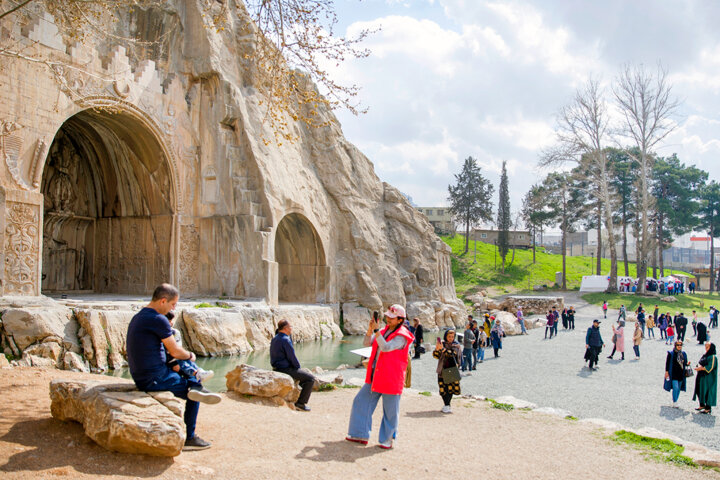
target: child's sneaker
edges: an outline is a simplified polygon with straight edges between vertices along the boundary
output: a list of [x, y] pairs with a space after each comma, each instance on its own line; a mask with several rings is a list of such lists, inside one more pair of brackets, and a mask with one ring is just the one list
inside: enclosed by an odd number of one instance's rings
[[213, 377], [214, 376], [214, 372], [213, 370], [209, 370], [199, 369], [196, 375], [197, 380], [201, 382], [201, 383]]

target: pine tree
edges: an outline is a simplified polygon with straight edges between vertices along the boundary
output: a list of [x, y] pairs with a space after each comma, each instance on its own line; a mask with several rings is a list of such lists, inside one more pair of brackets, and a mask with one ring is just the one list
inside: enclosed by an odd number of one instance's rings
[[469, 251], [469, 235], [471, 226], [482, 220], [491, 221], [492, 213], [491, 199], [494, 189], [488, 180], [481, 174], [481, 170], [474, 158], [468, 157], [464, 162], [461, 172], [455, 175], [455, 185], [448, 185], [449, 195], [448, 199], [451, 204], [449, 211], [459, 222], [465, 226], [465, 245], [464, 254]]
[[506, 162], [503, 160], [499, 191], [499, 199], [497, 220], [498, 234], [498, 250], [502, 263], [501, 271], [504, 273], [505, 269], [506, 259], [510, 246], [509, 237], [509, 232], [511, 225], [510, 202], [509, 198], [508, 181], [506, 166]]

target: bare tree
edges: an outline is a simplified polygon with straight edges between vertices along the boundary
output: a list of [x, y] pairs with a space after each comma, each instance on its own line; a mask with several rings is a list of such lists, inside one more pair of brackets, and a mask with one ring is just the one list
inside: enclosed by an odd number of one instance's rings
[[[611, 259], [610, 277], [607, 292], [617, 291], [617, 255], [611, 195], [612, 189], [610, 184], [611, 178], [610, 166], [605, 149], [605, 144], [609, 135], [609, 117], [603, 91], [598, 80], [591, 78], [583, 88], [577, 91], [571, 104], [562, 108], [557, 119], [557, 145], [544, 153], [540, 164], [549, 165], [570, 162], [575, 162], [591, 175], [591, 180], [596, 183], [600, 198], [602, 216], [608, 236], [608, 241]], [[598, 260], [601, 255], [598, 250]]]
[[666, 70], [659, 64], [655, 73], [649, 72], [641, 65], [634, 66], [626, 65], [616, 81], [613, 90], [617, 106], [625, 122], [619, 133], [623, 136], [632, 140], [637, 148], [637, 156], [631, 150], [627, 151], [639, 164], [637, 191], [639, 192], [639, 239], [637, 265], [638, 285], [637, 294], [644, 294], [646, 290], [647, 269], [653, 234], [649, 227], [649, 213], [653, 210], [652, 198], [649, 194], [649, 183], [653, 159], [652, 150], [676, 127], [671, 120], [680, 102], [672, 96], [672, 87], [668, 81]]

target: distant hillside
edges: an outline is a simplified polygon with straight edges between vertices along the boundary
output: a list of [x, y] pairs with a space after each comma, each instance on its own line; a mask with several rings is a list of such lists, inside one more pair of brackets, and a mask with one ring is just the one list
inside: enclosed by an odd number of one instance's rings
[[[453, 236], [440, 236], [452, 249], [452, 268], [457, 291], [459, 295], [471, 292], [480, 287], [491, 287], [505, 293], [532, 290], [534, 285], [546, 285], [551, 288], [555, 282], [555, 272], [562, 272], [562, 255], [550, 254], [539, 248], [536, 254], [536, 264], [532, 263], [532, 250], [516, 249], [513, 265], [507, 266], [504, 274], [500, 272], [500, 260], [497, 256], [497, 268], [495, 262], [497, 249], [494, 245], [471, 241], [468, 253], [461, 254], [464, 248], [464, 238], [461, 234]], [[567, 256], [566, 260], [567, 268], [567, 287], [571, 290], [579, 289], [582, 277], [593, 273], [595, 259], [588, 256]], [[602, 274], [609, 274], [610, 259], [602, 259]], [[635, 263], [629, 265], [630, 276], [636, 276]], [[624, 275], [623, 263], [618, 264], [618, 275]], [[684, 272], [665, 269], [665, 274], [680, 273]], [[512, 258], [512, 250], [505, 261], [509, 264]], [[478, 252], [474, 258], [475, 247]]]

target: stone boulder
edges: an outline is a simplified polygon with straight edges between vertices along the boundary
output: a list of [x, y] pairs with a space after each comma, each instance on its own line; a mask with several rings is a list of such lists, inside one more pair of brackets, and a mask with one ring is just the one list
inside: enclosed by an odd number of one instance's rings
[[2, 319], [3, 335], [14, 356], [19, 356], [28, 347], [34, 344], [53, 341], [70, 351], [80, 352], [77, 335], [78, 327], [71, 309], [59, 306], [42, 308], [8, 308], [2, 312]]
[[7, 368], [11, 366], [10, 363], [5, 355], [0, 353], [0, 368]]
[[63, 364], [62, 368], [66, 370], [81, 372], [88, 372], [90, 371], [88, 362], [83, 359], [79, 354], [72, 352], [65, 352], [63, 359]]
[[531, 314], [544, 315], [549, 310], [556, 306], [560, 312], [565, 308], [564, 297], [556, 296], [509, 296], [497, 305], [497, 309], [513, 313], [517, 312], [518, 307], [522, 307], [523, 311], [526, 316]]
[[78, 380], [53, 380], [50, 384], [51, 413], [54, 418], [63, 421], [76, 421], [83, 425], [86, 435], [103, 447], [113, 451], [160, 456], [176, 456], [181, 452], [186, 436], [186, 431], [183, 419], [184, 401], [176, 398], [169, 392], [159, 392], [147, 393], [138, 391], [132, 382], [115, 379], [111, 382], [86, 381]]
[[79, 309], [76, 312], [76, 317], [81, 328], [78, 333], [85, 357], [93, 367], [103, 371], [109, 368], [121, 368], [126, 365], [124, 358], [126, 354], [126, 338], [128, 325], [136, 312], [129, 310], [113, 310]]
[[678, 301], [676, 297], [674, 296], [664, 296], [666, 297], [661, 297], [660, 300], [664, 302], [673, 303]]
[[23, 351], [23, 358], [28, 360], [34, 366], [42, 366], [63, 367], [63, 347], [54, 342], [46, 342], [44, 343], [31, 345]]
[[435, 321], [435, 308], [432, 302], [425, 302], [417, 301], [415, 302], [409, 302], [407, 305], [406, 312], [412, 324], [412, 319], [418, 318], [424, 330], [436, 330], [438, 326]]
[[512, 336], [521, 334], [522, 330], [519, 324], [515, 315], [508, 312], [502, 311], [493, 311], [491, 315], [495, 316], [496, 321], [501, 321], [504, 331], [507, 336]]
[[300, 392], [292, 377], [283, 373], [261, 369], [245, 364], [240, 364], [233, 370], [226, 374], [226, 384], [228, 391], [237, 393], [246, 396], [254, 397], [260, 403], [278, 406], [290, 406], [297, 401]]
[[372, 311], [356, 303], [344, 303], [342, 307], [343, 315], [343, 329], [346, 334], [351, 335], [365, 335], [369, 322], [372, 317]]
[[248, 341], [247, 329], [244, 315], [241, 311], [219, 308], [203, 308], [197, 309], [191, 308], [182, 311], [182, 318], [184, 327], [183, 340], [191, 350], [202, 356], [223, 356], [244, 354], [253, 350]]

